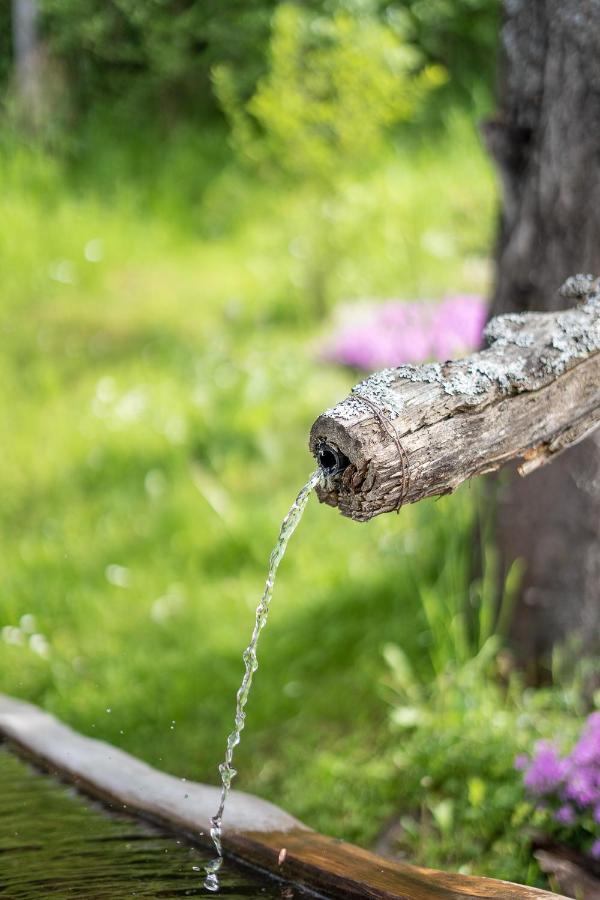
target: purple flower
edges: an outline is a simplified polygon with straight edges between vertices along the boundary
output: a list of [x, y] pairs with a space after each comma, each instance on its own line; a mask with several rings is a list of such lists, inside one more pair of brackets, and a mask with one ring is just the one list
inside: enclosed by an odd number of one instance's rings
[[539, 796], [552, 792], [558, 789], [567, 774], [567, 765], [565, 761], [560, 759], [557, 749], [551, 742], [540, 741], [535, 748], [535, 754], [531, 763], [524, 776], [524, 784], [534, 795]]
[[588, 716], [586, 723], [585, 732], [600, 732], [600, 710], [598, 710]]
[[544, 808], [547, 815], [560, 825], [571, 829], [569, 839], [578, 847], [585, 846], [590, 832], [590, 818], [593, 822], [592, 835], [594, 841], [591, 851], [594, 857], [600, 859], [600, 802], [600, 713], [594, 713], [588, 717], [581, 734], [570, 754], [561, 758], [556, 747], [551, 742], [541, 742], [536, 745], [532, 760], [528, 762], [519, 756], [515, 762], [517, 768], [524, 768], [524, 784], [535, 799], [538, 810]]
[[525, 754], [520, 754], [515, 757], [514, 764], [514, 768], [518, 771], [524, 771], [528, 767], [529, 763], [529, 757]]
[[600, 801], [600, 787], [598, 778], [599, 772], [595, 772], [591, 767], [572, 770], [569, 774], [567, 782], [564, 791], [564, 796], [569, 799], [575, 801], [579, 806], [584, 807], [592, 806]]
[[580, 766], [586, 766], [592, 764], [600, 768], [600, 714], [594, 713], [588, 717], [582, 734], [571, 754], [571, 759], [574, 764]]
[[483, 329], [487, 313], [485, 303], [481, 297], [466, 294], [448, 297], [438, 304], [427, 301], [410, 303], [394, 300], [379, 304], [370, 303], [346, 308], [342, 311], [343, 319], [323, 350], [324, 358], [346, 365], [366, 370], [410, 363], [418, 364], [433, 359], [443, 360], [476, 349], [481, 343]]
[[557, 810], [554, 817], [557, 822], [563, 825], [571, 825], [575, 823], [576, 818], [574, 809], [566, 803]]
[[481, 298], [473, 295], [458, 295], [446, 299], [441, 303], [436, 312], [432, 339], [434, 355], [438, 360], [445, 360], [480, 346], [487, 313], [486, 307]]

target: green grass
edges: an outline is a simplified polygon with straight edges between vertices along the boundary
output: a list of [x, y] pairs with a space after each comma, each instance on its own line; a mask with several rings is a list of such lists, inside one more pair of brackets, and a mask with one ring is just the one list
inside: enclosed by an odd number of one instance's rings
[[[1, 690], [37, 702], [84, 732], [106, 739], [176, 774], [215, 782], [258, 597], [280, 520], [313, 466], [305, 445], [312, 419], [350, 388], [354, 376], [316, 361], [323, 324], [314, 320], [310, 294], [311, 197], [257, 181], [231, 163], [221, 136], [181, 134], [159, 151], [149, 138], [119, 149], [119, 141], [88, 147], [77, 171], [67, 172], [57, 159], [6, 143], [0, 165], [0, 264], [3, 275], [0, 433], [2, 437], [0, 559], [3, 574], [0, 626], [8, 626], [0, 643]], [[282, 566], [239, 753], [237, 786], [272, 799], [317, 828], [368, 844], [403, 806], [420, 802], [422, 770], [398, 764], [399, 736], [388, 724], [392, 705], [382, 648], [391, 642], [402, 647], [422, 680], [435, 675], [424, 596], [444, 610], [449, 590], [460, 600], [468, 595], [468, 551], [474, 506], [470, 491], [359, 526], [312, 501]], [[345, 176], [331, 217], [332, 251], [324, 262], [328, 302], [368, 295], [427, 296], [486, 287], [485, 261], [493, 229], [495, 193], [491, 171], [471, 127], [456, 117], [433, 147], [413, 141], [360, 180]], [[438, 840], [413, 840], [412, 856], [441, 865]], [[503, 872], [502, 852], [485, 857], [489, 875]], [[445, 858], [453, 867], [467, 863], [457, 842]]]

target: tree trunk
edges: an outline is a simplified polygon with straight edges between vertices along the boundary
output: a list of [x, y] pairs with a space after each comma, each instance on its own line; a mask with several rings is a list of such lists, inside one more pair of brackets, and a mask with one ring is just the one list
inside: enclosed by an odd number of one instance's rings
[[42, 86], [41, 57], [37, 25], [37, 0], [13, 0], [12, 25], [16, 90], [21, 114], [28, 126], [34, 130], [39, 124], [42, 112]]
[[[572, 272], [600, 272], [600, 0], [504, 0], [504, 23], [502, 28], [499, 113], [485, 128], [487, 142], [499, 168], [503, 191], [503, 209], [497, 252], [498, 267], [492, 314], [555, 309], [564, 303], [556, 291]], [[595, 653], [600, 643], [600, 441], [596, 435], [529, 477], [521, 480], [514, 472], [498, 486], [497, 538], [505, 566], [518, 557], [526, 564], [514, 616], [513, 639], [519, 660], [538, 678], [548, 671], [551, 649], [573, 632], [579, 636], [584, 652]]]

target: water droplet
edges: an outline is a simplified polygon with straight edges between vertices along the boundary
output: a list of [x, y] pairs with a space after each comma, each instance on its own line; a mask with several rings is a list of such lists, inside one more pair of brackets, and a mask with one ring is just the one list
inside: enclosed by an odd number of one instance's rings
[[214, 874], [208, 874], [204, 882], [204, 886], [208, 891], [213, 892], [217, 892], [219, 889], [219, 882], [217, 876]]

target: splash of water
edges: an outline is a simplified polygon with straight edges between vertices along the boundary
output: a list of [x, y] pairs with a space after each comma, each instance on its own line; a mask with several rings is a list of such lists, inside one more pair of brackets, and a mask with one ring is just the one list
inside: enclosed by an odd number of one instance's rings
[[232, 765], [235, 747], [239, 744], [245, 723], [245, 710], [254, 674], [258, 667], [257, 648], [260, 633], [267, 621], [277, 570], [284, 555], [288, 542], [300, 521], [311, 492], [322, 478], [321, 470], [317, 469], [299, 493], [282, 523], [278, 539], [270, 557], [269, 569], [263, 594], [256, 611], [256, 618], [251, 640], [243, 655], [245, 670], [241, 684], [237, 693], [234, 729], [228, 736], [224, 761], [220, 764], [221, 788], [220, 802], [216, 813], [211, 820], [211, 838], [218, 855], [205, 866], [206, 877], [204, 885], [207, 890], [214, 892], [219, 889], [218, 873], [223, 863], [222, 842], [222, 818], [233, 778], [237, 774]]

